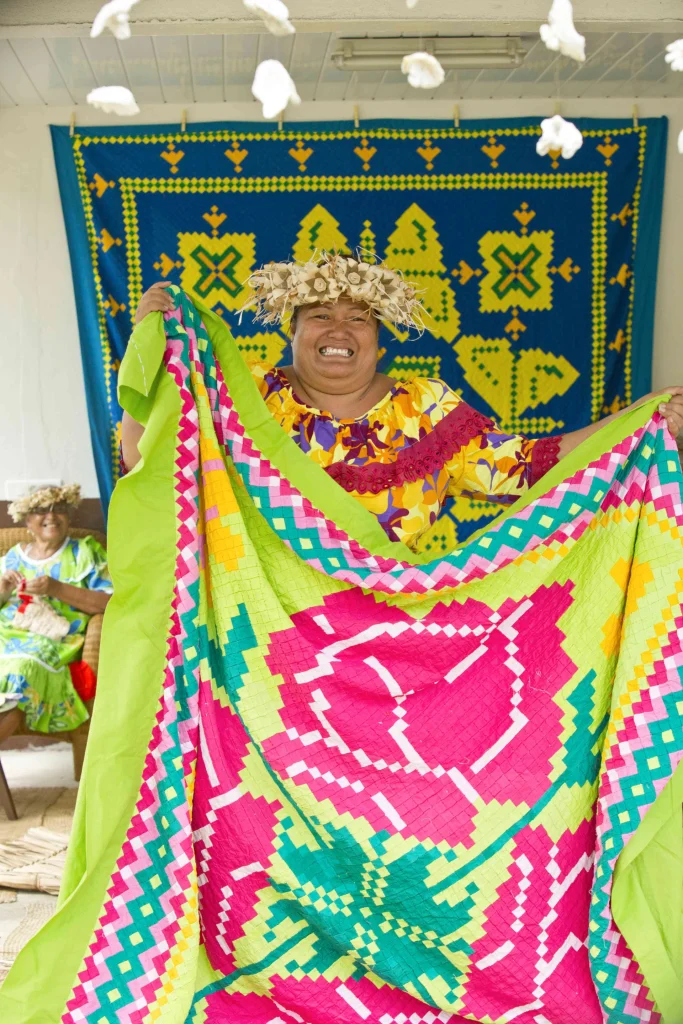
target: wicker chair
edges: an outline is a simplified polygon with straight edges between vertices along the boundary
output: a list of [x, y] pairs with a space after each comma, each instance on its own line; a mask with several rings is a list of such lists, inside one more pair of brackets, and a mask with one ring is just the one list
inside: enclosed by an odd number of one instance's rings
[[[100, 643], [103, 615], [93, 615], [88, 624], [86, 630], [84, 646], [82, 652], [82, 658], [97, 674], [99, 659]], [[73, 750], [74, 775], [76, 780], [80, 779], [90, 723], [89, 719], [74, 730], [63, 734], [63, 738], [71, 741]], [[0, 556], [5, 555], [16, 543], [28, 543], [30, 536], [27, 530], [21, 527], [0, 529]], [[97, 531], [73, 528], [69, 532], [71, 537], [78, 538], [92, 536], [106, 547], [106, 537]], [[23, 716], [11, 734], [16, 735], [38, 735], [25, 727]], [[87, 701], [86, 706], [91, 714], [94, 701]]]

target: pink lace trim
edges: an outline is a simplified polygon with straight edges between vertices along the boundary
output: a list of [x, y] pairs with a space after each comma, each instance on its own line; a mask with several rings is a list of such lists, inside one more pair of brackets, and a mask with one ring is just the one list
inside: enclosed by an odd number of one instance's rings
[[395, 460], [390, 463], [372, 463], [362, 466], [355, 466], [345, 462], [338, 462], [326, 467], [327, 473], [348, 492], [377, 494], [382, 491], [422, 479], [439, 470], [465, 445], [494, 426], [491, 420], [463, 402], [438, 422], [428, 434], [408, 447], [398, 452]]
[[531, 457], [531, 468], [529, 485], [532, 486], [548, 472], [559, 460], [559, 450], [563, 435], [557, 435], [552, 437], [537, 440], [533, 447]]

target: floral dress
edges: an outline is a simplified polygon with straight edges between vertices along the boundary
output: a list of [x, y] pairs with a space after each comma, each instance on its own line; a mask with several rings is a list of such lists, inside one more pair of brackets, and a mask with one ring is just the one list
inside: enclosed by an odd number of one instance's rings
[[512, 504], [558, 460], [561, 436], [534, 440], [500, 430], [492, 420], [473, 409], [439, 379], [416, 378], [397, 382], [383, 399], [360, 418], [339, 420], [329, 413], [309, 407], [296, 395], [283, 370], [254, 363], [250, 368], [271, 414], [304, 452], [377, 517], [389, 538], [415, 550], [423, 534], [436, 520], [448, 496], [459, 494], [504, 505]]
[[[78, 660], [90, 616], [55, 598], [44, 598], [58, 614], [66, 618], [70, 624], [69, 634], [61, 641], [55, 642], [43, 636], [13, 626], [12, 622], [20, 602], [15, 593], [0, 609], [0, 693], [21, 694], [19, 706], [25, 713], [28, 729], [43, 733], [54, 733], [72, 730], [88, 719], [88, 711], [72, 685], [69, 663]], [[104, 549], [92, 536], [81, 539], [66, 539], [61, 548], [46, 560], [36, 560], [28, 557], [20, 544], [13, 547], [0, 561], [0, 574], [13, 568], [28, 580], [45, 575], [71, 585], [110, 594], [113, 590], [107, 567], [107, 557]]]

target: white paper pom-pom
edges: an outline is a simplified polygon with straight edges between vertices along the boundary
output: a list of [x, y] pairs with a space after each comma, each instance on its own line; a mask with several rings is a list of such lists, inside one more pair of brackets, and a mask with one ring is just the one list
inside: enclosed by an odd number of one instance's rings
[[269, 119], [274, 118], [284, 110], [290, 102], [296, 104], [301, 102], [294, 83], [287, 70], [278, 60], [269, 59], [260, 63], [256, 69], [252, 87], [253, 96], [262, 104], [264, 118]]
[[434, 89], [441, 85], [445, 78], [445, 72], [438, 60], [431, 54], [424, 52], [415, 52], [403, 58], [401, 66], [402, 73], [407, 75], [409, 84], [417, 88]]
[[573, 10], [571, 0], [554, 0], [548, 16], [548, 23], [540, 26], [540, 36], [548, 49], [559, 52], [579, 62], [585, 61], [585, 38], [576, 30], [573, 20]]
[[551, 150], [560, 151], [563, 158], [568, 159], [574, 156], [583, 143], [583, 138], [579, 129], [571, 122], [567, 121], [558, 114], [551, 118], [545, 119], [541, 122], [542, 134], [536, 145], [536, 151], [541, 156], [547, 155]]
[[100, 9], [93, 22], [90, 34], [93, 38], [99, 36], [105, 28], [109, 29], [118, 40], [130, 39], [131, 33], [129, 22], [129, 14], [130, 10], [138, 0], [111, 0]]
[[87, 102], [91, 105], [102, 110], [107, 113], [113, 113], [123, 116], [131, 116], [140, 112], [132, 92], [128, 88], [121, 86], [104, 86], [92, 90], [87, 96]]
[[678, 152], [683, 155], [683, 130], [679, 133], [678, 140]]
[[672, 71], [683, 71], [683, 39], [680, 39], [667, 45], [666, 50], [667, 52], [665, 58], [666, 62], [670, 64]]
[[289, 20], [289, 11], [283, 0], [243, 0], [244, 6], [250, 11], [256, 14], [261, 18], [268, 29], [273, 35], [282, 36], [294, 33], [296, 29]]

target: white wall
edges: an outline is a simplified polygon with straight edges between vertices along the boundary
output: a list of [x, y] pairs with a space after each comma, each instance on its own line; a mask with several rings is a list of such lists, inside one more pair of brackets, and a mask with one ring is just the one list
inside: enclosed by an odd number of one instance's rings
[[[49, 123], [68, 124], [71, 110], [45, 107], [0, 110], [0, 499], [4, 498], [6, 481], [60, 478], [81, 482], [86, 497], [98, 495], [89, 437], [71, 273], [48, 127]], [[654, 387], [683, 383], [683, 347], [680, 336], [680, 295], [683, 285], [683, 158], [676, 151], [676, 138], [683, 125], [683, 100], [639, 100], [640, 116], [670, 116], [670, 136], [663, 219], [654, 350]], [[461, 104], [461, 119], [549, 114], [550, 102], [481, 100]], [[361, 105], [361, 117], [450, 118], [453, 107], [449, 102], [367, 103]], [[631, 100], [573, 100], [562, 109], [564, 116], [613, 117], [631, 116]], [[198, 106], [188, 109], [189, 121], [259, 119], [255, 104]], [[290, 120], [351, 119], [349, 103], [310, 104], [297, 108]], [[178, 123], [180, 110], [167, 105], [147, 108], [132, 123]], [[79, 106], [77, 119], [82, 125], [108, 123], [114, 120]]]

